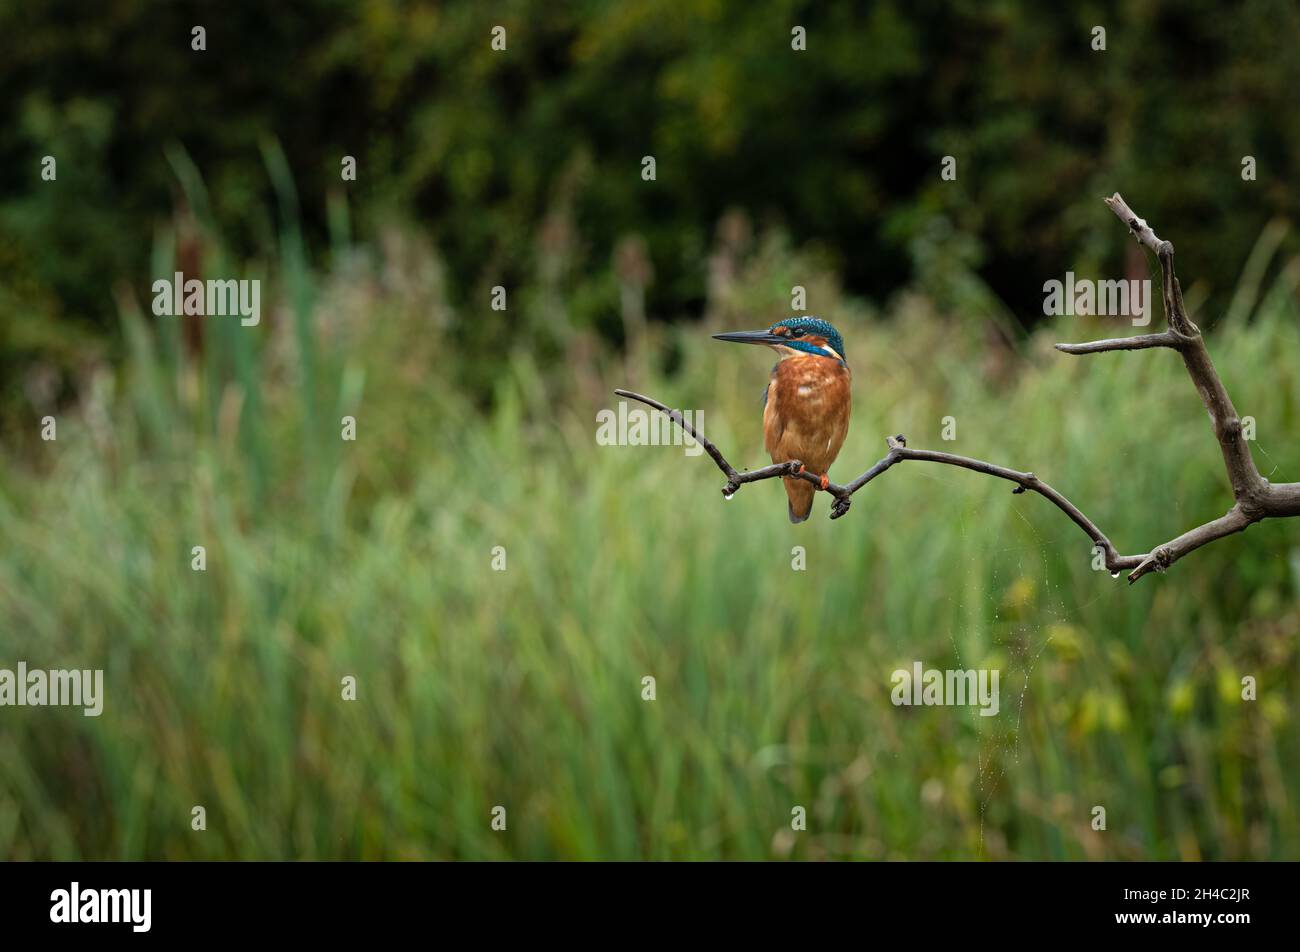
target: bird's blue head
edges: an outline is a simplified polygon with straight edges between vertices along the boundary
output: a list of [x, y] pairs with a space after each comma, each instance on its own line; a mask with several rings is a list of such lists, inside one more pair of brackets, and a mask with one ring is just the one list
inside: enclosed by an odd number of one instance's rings
[[736, 332], [714, 335], [716, 339], [734, 342], [770, 345], [790, 357], [791, 350], [844, 361], [844, 345], [841, 335], [830, 322], [811, 316], [795, 316], [777, 322], [765, 331]]

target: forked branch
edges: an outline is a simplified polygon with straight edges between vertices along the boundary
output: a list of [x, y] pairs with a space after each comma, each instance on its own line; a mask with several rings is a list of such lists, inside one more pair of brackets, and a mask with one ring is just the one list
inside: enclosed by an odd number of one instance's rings
[[[1030, 472], [1022, 472], [972, 458], [947, 453], [909, 448], [903, 435], [886, 438], [888, 453], [869, 469], [847, 485], [831, 484], [824, 490], [834, 497], [830, 518], [837, 519], [849, 510], [852, 495], [893, 466], [904, 461], [925, 461], [960, 467], [1016, 483], [1013, 493], [1034, 492], [1049, 500], [1079, 526], [1102, 552], [1107, 569], [1114, 573], [1129, 569], [1130, 583], [1153, 571], [1162, 571], [1190, 552], [1210, 542], [1241, 531], [1264, 518], [1300, 516], [1300, 483], [1272, 484], [1258, 472], [1243, 434], [1241, 421], [1213, 365], [1199, 328], [1188, 318], [1173, 263], [1173, 244], [1161, 240], [1117, 193], [1104, 201], [1142, 245], [1156, 254], [1161, 266], [1163, 307], [1168, 327], [1164, 332], [1073, 344], [1056, 344], [1057, 350], [1077, 356], [1115, 351], [1166, 348], [1178, 351], [1212, 422], [1214, 435], [1220, 446], [1235, 503], [1225, 515], [1196, 527], [1142, 555], [1121, 555], [1105, 534], [1065, 496]], [[745, 472], [736, 471], [712, 442], [674, 410], [649, 397], [620, 388], [615, 393], [659, 409], [703, 446], [728, 480], [722, 492], [729, 499], [743, 484], [778, 477], [801, 478], [821, 489], [819, 477], [802, 471], [802, 462], [793, 460]]]

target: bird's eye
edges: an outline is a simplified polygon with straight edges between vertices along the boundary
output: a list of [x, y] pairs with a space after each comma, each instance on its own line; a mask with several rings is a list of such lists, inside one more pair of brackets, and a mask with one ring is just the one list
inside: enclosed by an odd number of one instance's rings
[[790, 336], [795, 337], [799, 337], [803, 336], [804, 332], [801, 328], [792, 328], [790, 331]]

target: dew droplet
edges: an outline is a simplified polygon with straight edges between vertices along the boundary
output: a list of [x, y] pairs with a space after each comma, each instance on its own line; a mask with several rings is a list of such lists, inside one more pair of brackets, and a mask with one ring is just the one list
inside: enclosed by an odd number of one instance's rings
[[724, 501], [730, 501], [734, 497], [735, 493], [727, 494], [724, 493]]
[[1120, 576], [1120, 572], [1119, 571], [1115, 571], [1111, 573], [1111, 578], [1114, 579], [1118, 578]]

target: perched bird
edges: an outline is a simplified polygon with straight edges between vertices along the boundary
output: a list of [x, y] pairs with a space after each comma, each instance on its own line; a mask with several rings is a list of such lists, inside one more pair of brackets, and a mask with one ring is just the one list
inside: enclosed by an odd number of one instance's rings
[[[774, 323], [768, 330], [737, 332], [714, 335], [717, 340], [770, 346], [779, 356], [764, 394], [764, 445], [775, 464], [799, 459], [806, 470], [820, 477], [823, 490], [829, 485], [828, 469], [836, 458], [847, 435], [851, 403], [851, 375], [845, 359], [842, 337], [830, 323], [814, 317], [797, 316]], [[809, 518], [816, 488], [807, 481], [784, 476], [790, 522], [799, 523]]]

